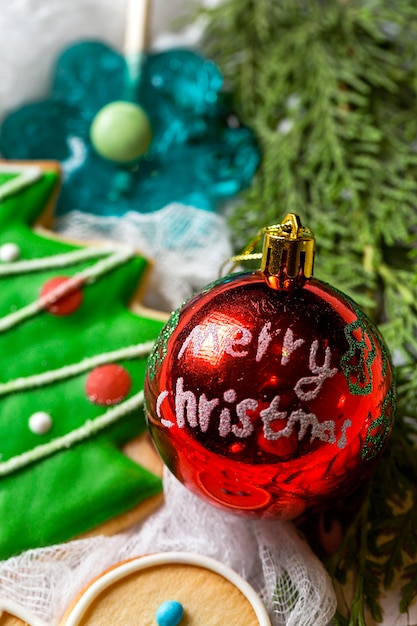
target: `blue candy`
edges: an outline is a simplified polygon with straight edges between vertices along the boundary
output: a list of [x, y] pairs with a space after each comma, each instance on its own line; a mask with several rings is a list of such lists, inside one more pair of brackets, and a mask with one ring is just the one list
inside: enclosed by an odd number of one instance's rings
[[[31, 160], [53, 159], [60, 162], [63, 170], [62, 188], [56, 211], [58, 216], [75, 209], [103, 216], [123, 216], [127, 211], [153, 212], [173, 202], [179, 202], [207, 210], [215, 210], [219, 203], [233, 196], [249, 184], [259, 162], [260, 154], [252, 132], [233, 116], [223, 93], [221, 73], [214, 63], [191, 51], [176, 49], [145, 56], [137, 83], [129, 84], [129, 72], [125, 58], [105, 45], [97, 42], [84, 42], [66, 49], [58, 60], [50, 96], [46, 100], [21, 107], [7, 117], [0, 130], [0, 151], [5, 158]], [[98, 112], [108, 104], [120, 100], [130, 100], [140, 105], [150, 122], [152, 140], [145, 154], [131, 163], [119, 163], [99, 155], [93, 147], [90, 137], [90, 128]]]
[[158, 626], [178, 626], [180, 623], [184, 614], [183, 606], [179, 602], [174, 600], [169, 600], [160, 605], [156, 613], [156, 619]]

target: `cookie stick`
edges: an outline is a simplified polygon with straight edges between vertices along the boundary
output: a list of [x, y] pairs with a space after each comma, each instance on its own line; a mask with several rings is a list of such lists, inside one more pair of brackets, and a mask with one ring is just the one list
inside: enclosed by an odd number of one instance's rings
[[126, 19], [125, 36], [123, 50], [124, 54], [130, 73], [130, 79], [135, 82], [138, 80], [142, 65], [144, 52], [149, 48], [149, 38], [150, 40], [149, 28], [151, 8], [151, 0], [128, 0], [126, 15]]

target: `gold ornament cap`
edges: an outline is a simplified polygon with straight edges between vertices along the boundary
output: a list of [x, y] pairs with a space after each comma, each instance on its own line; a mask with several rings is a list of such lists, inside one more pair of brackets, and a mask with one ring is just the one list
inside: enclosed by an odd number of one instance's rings
[[261, 268], [269, 285], [276, 289], [289, 286], [296, 278], [307, 279], [311, 277], [313, 273], [315, 246], [315, 239], [312, 231], [302, 225], [300, 217], [294, 213], [288, 213], [282, 223], [264, 228], [264, 235]]

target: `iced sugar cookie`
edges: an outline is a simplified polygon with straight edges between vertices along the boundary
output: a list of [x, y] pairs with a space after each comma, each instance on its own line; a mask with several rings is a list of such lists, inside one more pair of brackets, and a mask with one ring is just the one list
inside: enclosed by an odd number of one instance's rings
[[[50, 163], [4, 163], [0, 164], [0, 517], [0, 560], [27, 549], [58, 543], [91, 531], [104, 523], [114, 523], [109, 532], [135, 520], [160, 502], [161, 480], [157, 474], [122, 453], [121, 448], [146, 433], [143, 411], [143, 381], [147, 356], [163, 324], [159, 316], [135, 308], [148, 264], [133, 248], [105, 243], [95, 246], [74, 245], [37, 228], [49, 220], [59, 181], [57, 166]], [[145, 466], [152, 466], [145, 451]]]
[[10, 599], [0, 598], [0, 626], [48, 626], [45, 622], [22, 606], [16, 602]]
[[207, 557], [180, 552], [171, 552], [140, 557], [118, 564], [93, 581], [78, 598], [61, 622], [60, 626], [137, 626], [209, 626], [271, 626], [267, 612], [261, 600], [252, 587], [235, 572], [217, 561]]

